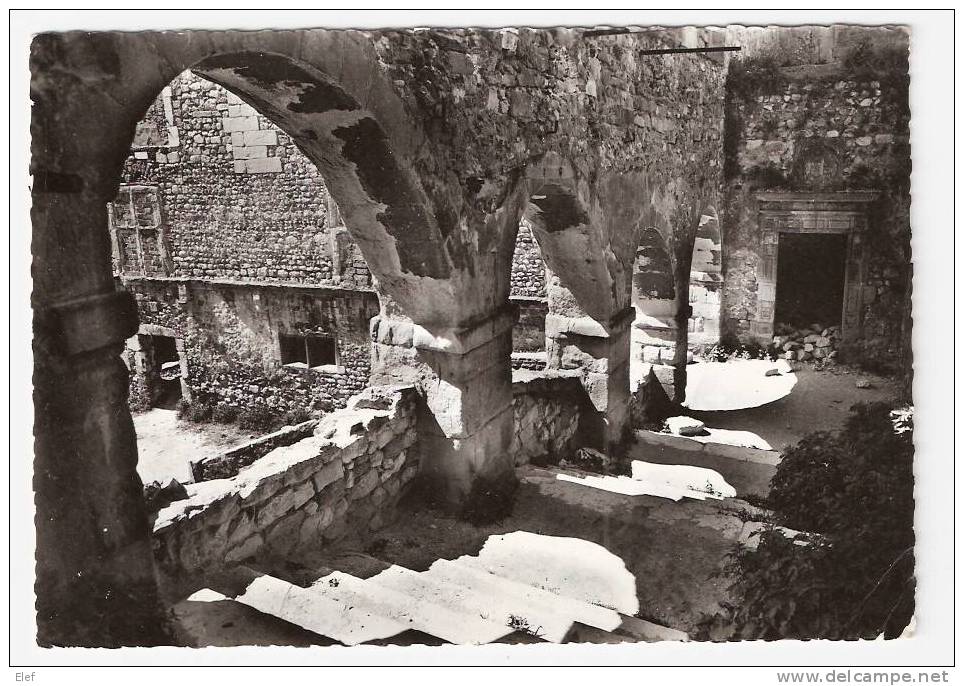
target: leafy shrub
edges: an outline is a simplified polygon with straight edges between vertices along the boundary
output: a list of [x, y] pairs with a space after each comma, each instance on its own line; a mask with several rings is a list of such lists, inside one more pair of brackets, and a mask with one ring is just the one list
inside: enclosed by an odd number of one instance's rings
[[175, 407], [177, 419], [186, 419], [190, 407], [190, 403], [186, 399], [182, 398], [177, 401]]
[[886, 403], [855, 405], [840, 434], [816, 431], [786, 451], [772, 482], [767, 504], [773, 511], [774, 524], [815, 533], [799, 535], [795, 541], [773, 525], [762, 531], [757, 549], [740, 549], [732, 555], [724, 572], [735, 580], [731, 589], [736, 601], [724, 606], [724, 612], [704, 622], [704, 637], [715, 639], [771, 639], [787, 638], [872, 639], [883, 633], [887, 637], [899, 636], [914, 610], [913, 452], [912, 423], [909, 412], [892, 411]]
[[312, 419], [312, 415], [310, 411], [302, 407], [298, 407], [287, 411], [283, 416], [282, 414], [281, 423], [283, 425], [297, 425]]
[[214, 407], [212, 417], [215, 422], [225, 424], [234, 422], [238, 417], [238, 409], [232, 406], [225, 404], [219, 404]]
[[781, 68], [786, 60], [782, 60], [775, 52], [766, 52], [747, 59], [735, 59], [731, 61], [727, 76], [727, 90], [734, 96], [746, 100], [750, 100], [758, 94], [783, 92], [789, 81], [788, 77], [782, 72]]
[[476, 526], [480, 526], [499, 522], [511, 515], [514, 505], [519, 483], [512, 472], [492, 477], [485, 476], [477, 478], [473, 484], [461, 511], [461, 518]]
[[266, 405], [260, 404], [256, 404], [249, 408], [241, 411], [238, 416], [238, 426], [243, 429], [247, 429], [262, 432], [269, 432], [277, 426], [279, 418], [275, 411]]
[[185, 419], [191, 422], [198, 423], [202, 423], [210, 420], [214, 411], [214, 404], [210, 400], [204, 399], [197, 399], [190, 401], [186, 401], [182, 399], [177, 403], [176, 410], [178, 419]]

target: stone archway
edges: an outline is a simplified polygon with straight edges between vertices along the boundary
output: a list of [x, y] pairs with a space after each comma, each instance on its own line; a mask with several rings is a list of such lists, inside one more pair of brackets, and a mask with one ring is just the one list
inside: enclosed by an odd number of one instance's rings
[[688, 325], [688, 346], [692, 349], [705, 349], [715, 345], [720, 341], [721, 302], [723, 284], [722, 267], [722, 238], [719, 221], [715, 208], [709, 206], [701, 214], [694, 241], [692, 262], [690, 268], [689, 305], [691, 309]]
[[[464, 243], [452, 239], [455, 215], [442, 178], [432, 194], [414, 168], [431, 177], [436, 165], [424, 148], [413, 158], [424, 137], [410, 124], [393, 90], [375, 83], [381, 77], [371, 45], [344, 34], [317, 33], [301, 42], [279, 32], [253, 35], [207, 33], [192, 38], [179, 33], [154, 36], [147, 51], [143, 39], [129, 34], [40, 36], [32, 46], [34, 116], [33, 175], [36, 455], [38, 641], [44, 645], [145, 645], [171, 642], [158, 600], [148, 522], [136, 469], [137, 449], [127, 401], [127, 371], [119, 355], [125, 340], [137, 332], [137, 314], [129, 293], [114, 290], [106, 207], [115, 197], [122, 167], [143, 112], [173, 77], [191, 67], [253, 105], [286, 131], [319, 167], [380, 284], [407, 317], [434, 329], [459, 329], [460, 322], [488, 316], [489, 300], [462, 298], [467, 289], [498, 297], [483, 285], [490, 275], [474, 268]], [[475, 453], [503, 456], [511, 438], [510, 379], [504, 375], [505, 398], [500, 429]], [[317, 56], [309, 63], [283, 51], [291, 48]]]

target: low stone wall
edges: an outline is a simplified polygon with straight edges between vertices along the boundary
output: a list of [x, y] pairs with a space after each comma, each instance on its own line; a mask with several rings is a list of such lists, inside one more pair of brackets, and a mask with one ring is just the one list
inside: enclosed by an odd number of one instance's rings
[[580, 372], [560, 370], [547, 371], [513, 370], [513, 395], [514, 429], [511, 451], [516, 465], [554, 463], [567, 456], [580, 446], [576, 445], [579, 427], [585, 405], [588, 399], [580, 380]]
[[158, 568], [167, 584], [190, 587], [192, 580], [243, 560], [285, 556], [300, 546], [316, 548], [351, 533], [362, 537], [390, 522], [404, 487], [418, 472], [419, 457], [412, 446], [416, 441], [414, 388], [403, 386], [376, 386], [352, 397], [348, 408], [334, 412], [320, 420], [313, 435], [288, 446], [276, 448], [230, 478], [207, 481], [186, 486], [190, 498], [176, 502], [160, 511], [154, 524], [153, 541]]
[[210, 480], [230, 478], [237, 475], [241, 469], [251, 464], [276, 448], [287, 446], [313, 435], [319, 420], [310, 420], [293, 426], [286, 426], [272, 433], [256, 438], [218, 454], [209, 456], [190, 464], [194, 483]]

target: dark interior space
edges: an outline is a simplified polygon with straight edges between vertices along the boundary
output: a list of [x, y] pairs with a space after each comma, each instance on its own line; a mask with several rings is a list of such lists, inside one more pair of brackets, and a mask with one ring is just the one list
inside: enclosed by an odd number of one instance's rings
[[781, 233], [779, 238], [775, 322], [801, 328], [817, 323], [824, 327], [840, 324], [844, 291], [847, 235], [843, 234], [807, 234]]
[[158, 380], [153, 397], [153, 406], [165, 409], [174, 409], [182, 394], [180, 380], [180, 359], [174, 337], [155, 335], [150, 337], [153, 356], [153, 372]]

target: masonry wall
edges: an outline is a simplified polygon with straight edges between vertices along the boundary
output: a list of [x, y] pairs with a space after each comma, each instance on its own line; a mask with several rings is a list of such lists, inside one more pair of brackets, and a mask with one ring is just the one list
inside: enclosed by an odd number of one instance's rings
[[[176, 78], [151, 107], [140, 126], [122, 174], [122, 184], [148, 184], [157, 186], [171, 269], [168, 275], [198, 278], [241, 279], [284, 283], [333, 284], [332, 219], [326, 187], [315, 166], [298, 150], [289, 137], [230, 92], [187, 71]], [[157, 129], [159, 138], [150, 135]]]
[[[849, 344], [849, 360], [891, 372], [910, 371], [910, 169], [907, 35], [899, 30], [809, 28], [805, 35], [781, 37], [802, 49], [790, 50], [786, 45], [766, 47], [755, 40], [750, 58], [731, 61], [728, 78], [725, 132], [725, 199], [722, 221], [724, 274], [723, 335], [769, 342], [770, 331], [757, 323], [768, 318], [758, 276], [767, 249], [759, 223], [755, 194], [764, 191], [815, 192], [878, 191], [881, 198], [870, 206], [866, 233], [861, 237], [864, 260], [859, 333]], [[827, 59], [821, 64], [792, 62], [796, 59]], [[834, 39], [847, 40], [836, 46]]]
[[349, 407], [322, 418], [313, 435], [289, 446], [277, 448], [233, 476], [189, 485], [189, 498], [174, 503], [159, 512], [153, 526], [153, 546], [158, 569], [167, 584], [174, 588], [200, 587], [202, 577], [236, 563], [265, 556], [287, 559], [301, 547], [314, 550], [351, 534], [361, 538], [392, 521], [398, 500], [418, 470], [419, 459], [413, 448], [415, 441], [415, 390], [409, 387], [373, 387], [353, 400]]
[[[318, 412], [343, 407], [348, 398], [366, 387], [370, 371], [369, 319], [378, 312], [377, 296], [372, 291], [284, 286], [265, 284], [146, 278], [125, 280], [125, 287], [135, 295], [142, 324], [166, 326], [183, 340], [188, 370], [188, 383], [194, 396], [243, 410], [262, 405], [280, 413], [301, 408]], [[299, 368], [282, 364], [279, 334], [326, 334], [337, 340], [338, 363], [335, 369]], [[143, 376], [132, 372], [131, 399], [136, 402], [145, 398]]]
[[511, 449], [516, 465], [533, 464], [557, 464], [560, 460], [572, 457], [572, 453], [581, 446], [579, 430], [584, 414], [592, 410], [577, 372], [514, 370], [513, 375], [513, 398], [514, 430]]

